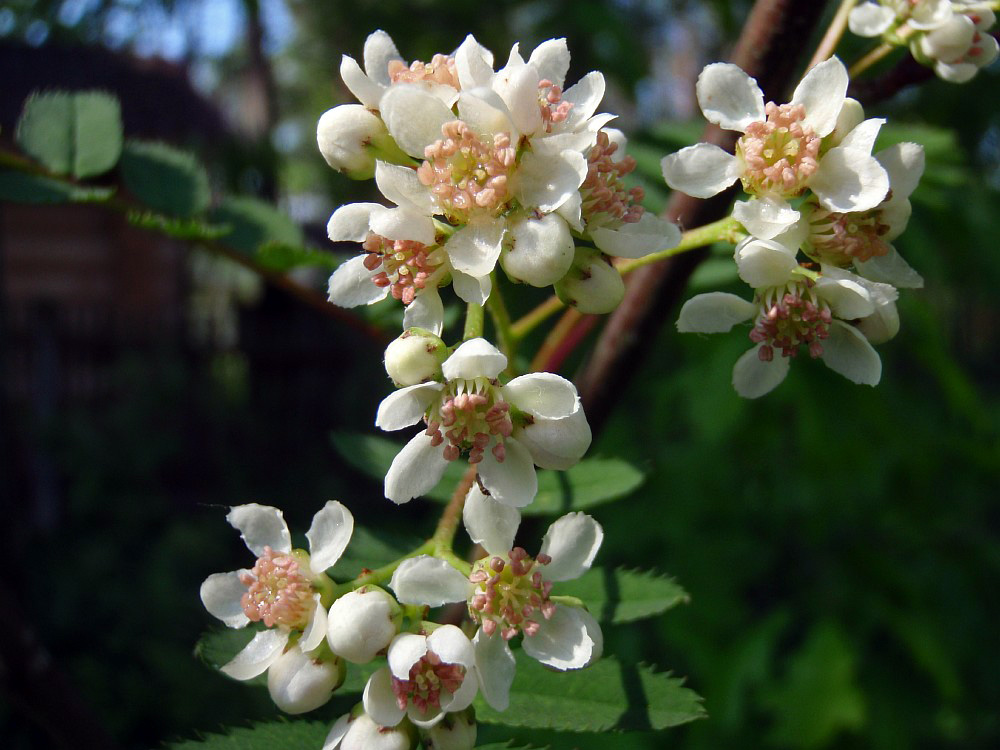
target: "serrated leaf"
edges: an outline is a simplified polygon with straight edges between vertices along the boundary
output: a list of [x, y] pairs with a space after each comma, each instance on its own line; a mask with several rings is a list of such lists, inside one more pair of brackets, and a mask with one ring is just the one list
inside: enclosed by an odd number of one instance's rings
[[511, 689], [509, 707], [504, 713], [493, 710], [479, 697], [476, 702], [476, 715], [479, 722], [542, 729], [582, 732], [598, 732], [612, 730], [657, 730], [686, 723], [706, 716], [699, 695], [682, 685], [684, 681], [667, 673], [658, 673], [646, 665], [625, 665], [610, 656], [585, 669], [567, 672], [555, 672], [544, 667], [519, 650], [515, 652], [517, 660], [517, 672]]
[[165, 747], [170, 750], [319, 750], [331, 728], [329, 722], [322, 722], [298, 720], [261, 723], [248, 727], [227, 728], [224, 734], [208, 734], [201, 738], [169, 743]]
[[[624, 497], [639, 487], [644, 479], [643, 472], [622, 460], [614, 458], [592, 458], [583, 460], [565, 472], [538, 470], [538, 492], [533, 503], [521, 510], [523, 515], [554, 515], [576, 510], [585, 510]], [[375, 435], [335, 433], [331, 436], [334, 447], [347, 462], [373, 479], [381, 480], [386, 474], [393, 459], [402, 446], [387, 438]], [[436, 501], [446, 502], [467, 468], [463, 461], [454, 461], [449, 464], [441, 481], [425, 497]]]
[[672, 579], [655, 573], [618, 569], [594, 568], [577, 579], [560, 583], [554, 593], [580, 598], [600, 621], [615, 624], [622, 624], [658, 615], [679, 604], [689, 602], [689, 597], [686, 591]]
[[164, 234], [183, 240], [203, 240], [216, 239], [225, 235], [228, 231], [228, 227], [209, 224], [195, 219], [178, 219], [151, 212], [141, 212], [133, 211], [128, 213], [127, 220], [134, 226]]
[[259, 247], [256, 252], [256, 261], [266, 269], [282, 273], [298, 268], [309, 267], [332, 271], [339, 265], [340, 260], [331, 253], [311, 248], [278, 242], [266, 242]]
[[124, 184], [141, 202], [155, 211], [172, 217], [189, 218], [207, 209], [211, 197], [208, 175], [193, 154], [172, 147], [162, 143], [132, 140], [126, 143], [122, 157], [121, 170]]
[[304, 240], [301, 230], [289, 217], [271, 205], [255, 198], [228, 196], [212, 211], [212, 220], [229, 225], [230, 231], [225, 240], [227, 244], [252, 256], [256, 255], [260, 246], [270, 243], [277, 243], [282, 245], [301, 246]]
[[100, 174], [112, 168], [121, 156], [123, 135], [119, 102], [114, 96], [101, 92], [48, 92], [33, 95], [28, 99], [17, 125], [17, 142], [23, 150], [56, 174], [72, 174], [79, 179]]
[[84, 187], [43, 176], [3, 170], [0, 174], [0, 200], [16, 203], [39, 204], [47, 204], [73, 202], [104, 202], [116, 192], [113, 187]]

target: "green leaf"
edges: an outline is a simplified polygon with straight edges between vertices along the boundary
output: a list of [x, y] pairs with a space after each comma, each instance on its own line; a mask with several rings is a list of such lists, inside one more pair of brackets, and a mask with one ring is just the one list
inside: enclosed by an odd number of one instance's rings
[[517, 672], [511, 689], [509, 707], [504, 713], [493, 710], [479, 697], [476, 702], [476, 715], [479, 722], [532, 728], [582, 732], [598, 732], [610, 730], [657, 730], [686, 723], [706, 716], [699, 695], [683, 686], [683, 680], [655, 671], [647, 665], [625, 665], [611, 657], [603, 658], [590, 667], [578, 671], [558, 672], [546, 668], [517, 650]]
[[252, 256], [257, 254], [262, 245], [273, 243], [285, 246], [300, 246], [305, 242], [301, 230], [289, 217], [271, 205], [255, 198], [230, 196], [225, 198], [212, 213], [212, 219], [217, 222], [228, 224], [231, 229], [225, 240], [227, 244]]
[[114, 166], [121, 154], [123, 135], [119, 102], [114, 96], [101, 92], [47, 92], [33, 95], [27, 100], [17, 126], [16, 139], [21, 148], [51, 171], [58, 174], [71, 174], [78, 178], [86, 178], [106, 172]]
[[259, 723], [249, 727], [227, 728], [224, 734], [209, 734], [200, 738], [166, 744], [167, 750], [317, 750], [321, 748], [331, 726], [329, 722], [322, 722], [297, 720]]
[[74, 202], [104, 202], [114, 194], [114, 187], [84, 187], [43, 176], [11, 171], [0, 171], [0, 200], [16, 203], [43, 204]]
[[582, 600], [599, 621], [615, 624], [622, 624], [658, 615], [679, 604], [689, 602], [689, 597], [686, 591], [672, 579], [650, 572], [594, 568], [577, 579], [560, 583], [554, 593], [561, 595], [574, 596]]
[[340, 263], [340, 259], [331, 253], [312, 248], [272, 241], [264, 243], [256, 250], [256, 260], [260, 265], [269, 270], [284, 273], [296, 268], [313, 267], [329, 271], [334, 270]]
[[216, 239], [224, 235], [229, 231], [228, 227], [213, 225], [194, 219], [178, 219], [148, 211], [144, 212], [132, 211], [127, 214], [127, 220], [134, 226], [185, 240], [203, 240]]
[[172, 147], [162, 143], [132, 140], [126, 143], [121, 164], [122, 177], [127, 188], [143, 203], [159, 213], [174, 217], [189, 218], [207, 209], [211, 198], [208, 175], [193, 154]]
[[[538, 470], [538, 492], [533, 504], [521, 509], [522, 515], [554, 515], [576, 510], [585, 510], [624, 497], [641, 485], [645, 474], [621, 459], [591, 458], [582, 461], [567, 471], [561, 472]], [[331, 437], [334, 447], [347, 462], [366, 475], [381, 481], [384, 477], [401, 446], [390, 439], [374, 435], [335, 433]], [[427, 494], [426, 498], [447, 503], [456, 484], [461, 480], [467, 466], [463, 461], [454, 461], [449, 464], [441, 481]]]

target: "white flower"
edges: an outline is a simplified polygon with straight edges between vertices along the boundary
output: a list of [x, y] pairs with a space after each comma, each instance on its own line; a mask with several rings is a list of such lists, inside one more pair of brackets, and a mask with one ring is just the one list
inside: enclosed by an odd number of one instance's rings
[[405, 720], [391, 727], [379, 725], [368, 716], [359, 706], [353, 711], [340, 717], [333, 725], [324, 742], [322, 750], [415, 750], [418, 743], [417, 733], [412, 725]]
[[913, 30], [925, 30], [935, 28], [945, 23], [951, 17], [953, 12], [951, 0], [880, 0], [876, 2], [863, 2], [851, 10], [848, 19], [850, 31], [860, 36], [871, 37], [878, 36], [904, 23]]
[[281, 710], [291, 714], [305, 713], [323, 705], [332, 697], [334, 691], [342, 684], [345, 675], [342, 660], [338, 658], [320, 658], [304, 653], [297, 643], [277, 659], [268, 669], [267, 680], [269, 693], [275, 703]]
[[796, 222], [799, 214], [787, 201], [810, 189], [826, 209], [845, 212], [867, 210], [881, 203], [889, 187], [887, 173], [871, 155], [871, 149], [882, 120], [869, 120], [860, 124], [835, 146], [823, 152], [824, 139], [835, 131], [846, 97], [848, 78], [845, 66], [835, 57], [813, 66], [796, 88], [790, 104], [766, 104], [757, 83], [736, 65], [721, 63], [707, 65], [698, 78], [697, 89], [698, 102], [707, 119], [723, 128], [742, 132], [734, 156], [709, 143], [700, 143], [664, 157], [661, 164], [666, 182], [673, 188], [699, 198], [714, 196], [739, 179], [745, 191], [754, 197], [734, 213], [752, 234], [770, 239]]
[[406, 717], [418, 727], [427, 728], [441, 722], [446, 712], [462, 711], [471, 704], [478, 691], [473, 645], [460, 629], [452, 625], [440, 625], [429, 634], [401, 633], [393, 640], [388, 651], [388, 666], [377, 670], [369, 679], [363, 694], [365, 712], [377, 723], [386, 726], [395, 726]]
[[988, 32], [995, 22], [995, 15], [989, 8], [964, 13], [957, 13], [944, 24], [922, 35], [911, 43], [911, 50], [918, 60], [932, 64], [938, 77], [953, 83], [963, 83], [972, 79], [980, 68], [987, 66], [995, 60], [1000, 52], [1000, 45]]
[[478, 479], [497, 501], [520, 507], [532, 502], [538, 487], [535, 467], [563, 470], [575, 464], [588, 449], [592, 435], [573, 383], [551, 373], [534, 373], [519, 377], [502, 386], [497, 378], [507, 365], [507, 358], [488, 341], [478, 338], [463, 342], [442, 365], [443, 382], [422, 383], [397, 390], [380, 403], [375, 425], [385, 430], [399, 430], [424, 420], [428, 428], [414, 437], [395, 457], [385, 479], [385, 496], [396, 503], [403, 503], [434, 488], [449, 462], [467, 453], [469, 462], [477, 466]]
[[396, 601], [384, 590], [376, 586], [363, 586], [336, 599], [330, 607], [327, 620], [327, 641], [332, 651], [350, 662], [359, 664], [371, 662], [377, 654], [385, 650], [398, 632], [402, 617], [402, 610]]
[[599, 624], [585, 609], [557, 603], [550, 598], [553, 583], [577, 578], [589, 569], [603, 540], [603, 528], [590, 516], [577, 512], [560, 517], [549, 527], [535, 560], [513, 543], [519, 520], [519, 511], [489, 498], [474, 486], [467, 497], [463, 517], [471, 539], [485, 548], [488, 555], [477, 562], [468, 578], [444, 561], [427, 556], [411, 558], [397, 568], [390, 585], [402, 603], [436, 606], [444, 603], [466, 601], [473, 621], [480, 626], [473, 640], [481, 689], [485, 699], [497, 710], [506, 709], [516, 664], [508, 642], [521, 633], [524, 652], [547, 666], [560, 670], [581, 669], [598, 659], [603, 649], [603, 638]]
[[329, 501], [314, 517], [307, 535], [310, 551], [292, 550], [290, 534], [279, 509], [267, 506], [252, 504], [233, 507], [227, 516], [229, 523], [238, 530], [247, 546], [257, 559], [252, 568], [210, 575], [201, 585], [200, 596], [207, 610], [231, 628], [243, 628], [251, 622], [263, 622], [268, 628], [257, 633], [247, 646], [220, 670], [235, 679], [248, 680], [260, 674], [281, 657], [293, 632], [300, 633], [297, 645], [304, 654], [310, 652], [322, 643], [326, 630], [326, 611], [321, 603], [321, 590], [331, 583], [324, 572], [337, 562], [349, 542], [353, 529], [353, 518], [348, 510], [337, 501]]
[[865, 336], [847, 322], [869, 317], [876, 312], [876, 305], [864, 281], [841, 269], [823, 268], [820, 274], [799, 267], [793, 251], [779, 243], [750, 237], [738, 244], [735, 255], [740, 276], [756, 290], [754, 301], [750, 302], [732, 294], [717, 292], [698, 295], [684, 303], [677, 324], [679, 332], [724, 333], [738, 323], [754, 320], [749, 337], [757, 345], [738, 359], [733, 372], [733, 385], [740, 395], [750, 399], [762, 396], [780, 384], [787, 374], [790, 358], [797, 356], [801, 344], [807, 346], [810, 356], [821, 358], [827, 366], [855, 383], [873, 385], [880, 381], [881, 361]]

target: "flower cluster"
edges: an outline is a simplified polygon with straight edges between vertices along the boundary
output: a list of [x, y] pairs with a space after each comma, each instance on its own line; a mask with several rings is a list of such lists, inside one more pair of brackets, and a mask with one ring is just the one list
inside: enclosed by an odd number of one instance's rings
[[318, 122], [318, 143], [329, 164], [353, 177], [374, 176], [381, 194], [393, 205], [349, 204], [334, 211], [327, 228], [331, 240], [361, 243], [362, 253], [339, 267], [329, 280], [330, 301], [345, 307], [374, 303], [390, 294], [406, 306], [403, 328], [418, 327], [441, 333], [443, 308], [438, 289], [450, 282], [460, 299], [481, 306], [491, 293], [491, 275], [498, 264], [511, 280], [539, 287], [554, 285], [563, 300], [587, 312], [607, 312], [620, 301], [624, 288], [608, 256], [635, 258], [675, 245], [681, 236], [676, 226], [644, 211], [641, 188], [628, 188], [624, 179], [636, 166], [624, 152], [625, 140], [620, 131], [606, 127], [614, 116], [595, 113], [606, 88], [602, 74], [594, 71], [566, 89], [569, 53], [564, 39], [544, 41], [524, 60], [516, 44], [503, 67], [494, 71], [492, 54], [469, 36], [452, 55], [435, 55], [431, 62], [404, 63], [390, 37], [379, 30], [365, 41], [364, 70], [351, 57], [343, 57], [341, 77], [360, 102], [331, 109]]
[[733, 64], [709, 64], [698, 78], [697, 95], [703, 112], [712, 123], [741, 132], [733, 155], [711, 144], [697, 144], [662, 159], [664, 178], [671, 187], [703, 198], [721, 191], [738, 179], [750, 199], [736, 202], [732, 215], [750, 234], [734, 250], [739, 276], [754, 289], [753, 301], [720, 292], [698, 295], [683, 305], [678, 322], [679, 331], [708, 333], [729, 331], [736, 323], [753, 321], [749, 337], [756, 346], [739, 359], [733, 371], [733, 386], [743, 397], [754, 398], [773, 390], [786, 376], [790, 360], [802, 349], [854, 382], [875, 386], [881, 377], [881, 362], [871, 344], [885, 342], [899, 330], [896, 287], [920, 287], [923, 281], [890, 244], [904, 229], [910, 214], [909, 198], [923, 171], [923, 148], [906, 142], [871, 154], [883, 119], [865, 119], [860, 103], [847, 97], [848, 72], [837, 58], [831, 58], [808, 71], [788, 104], [766, 103], [756, 82]]
[[972, 79], [979, 70], [995, 60], [1000, 52], [996, 38], [988, 34], [995, 22], [995, 3], [971, 0], [869, 0], [853, 8], [849, 16], [849, 27], [853, 33], [866, 37], [880, 37], [890, 45], [908, 45], [914, 58], [922, 64], [930, 66], [941, 79], [955, 83], [963, 83]]

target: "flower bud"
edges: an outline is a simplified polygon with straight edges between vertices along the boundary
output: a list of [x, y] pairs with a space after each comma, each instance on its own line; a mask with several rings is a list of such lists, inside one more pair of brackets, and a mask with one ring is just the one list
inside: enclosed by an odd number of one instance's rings
[[267, 681], [269, 693], [277, 706], [286, 713], [297, 714], [308, 712], [325, 704], [344, 680], [343, 661], [338, 658], [319, 659], [309, 654], [305, 654], [296, 646], [285, 653], [270, 666], [267, 673]]
[[438, 377], [441, 373], [441, 365], [448, 354], [447, 348], [442, 340], [432, 333], [420, 328], [411, 328], [389, 344], [385, 352], [385, 368], [388, 375], [398, 387], [404, 387], [414, 385]]
[[564, 278], [555, 284], [555, 292], [562, 301], [584, 313], [600, 314], [610, 312], [620, 303], [624, 295], [624, 283], [619, 273], [604, 254], [590, 248], [577, 248], [573, 265]]
[[473, 709], [470, 707], [460, 712], [446, 714], [441, 721], [429, 729], [419, 731], [426, 750], [472, 750], [475, 746], [477, 734], [477, 728]]
[[374, 175], [375, 157], [370, 147], [373, 141], [388, 139], [388, 132], [385, 125], [379, 117], [359, 104], [348, 104], [332, 108], [321, 116], [317, 126], [317, 140], [320, 151], [330, 166], [354, 179], [369, 179]]
[[418, 739], [417, 732], [411, 723], [404, 717], [400, 723], [393, 727], [385, 727], [374, 722], [359, 705], [349, 714], [343, 716], [335, 722], [323, 746], [323, 750], [416, 750]]
[[539, 219], [524, 217], [510, 224], [508, 237], [501, 252], [500, 263], [509, 278], [538, 287], [551, 285], [563, 277], [569, 270], [574, 258], [574, 243], [568, 224], [557, 214], [548, 214]]
[[963, 57], [972, 45], [976, 30], [975, 24], [968, 16], [956, 14], [944, 24], [921, 36], [916, 43], [921, 53], [928, 58], [944, 62], [951, 62]]
[[384, 651], [397, 633], [402, 620], [402, 609], [393, 597], [384, 590], [376, 586], [365, 586], [339, 597], [331, 606], [327, 620], [327, 640], [333, 652], [353, 663], [368, 663], [380, 652]]

